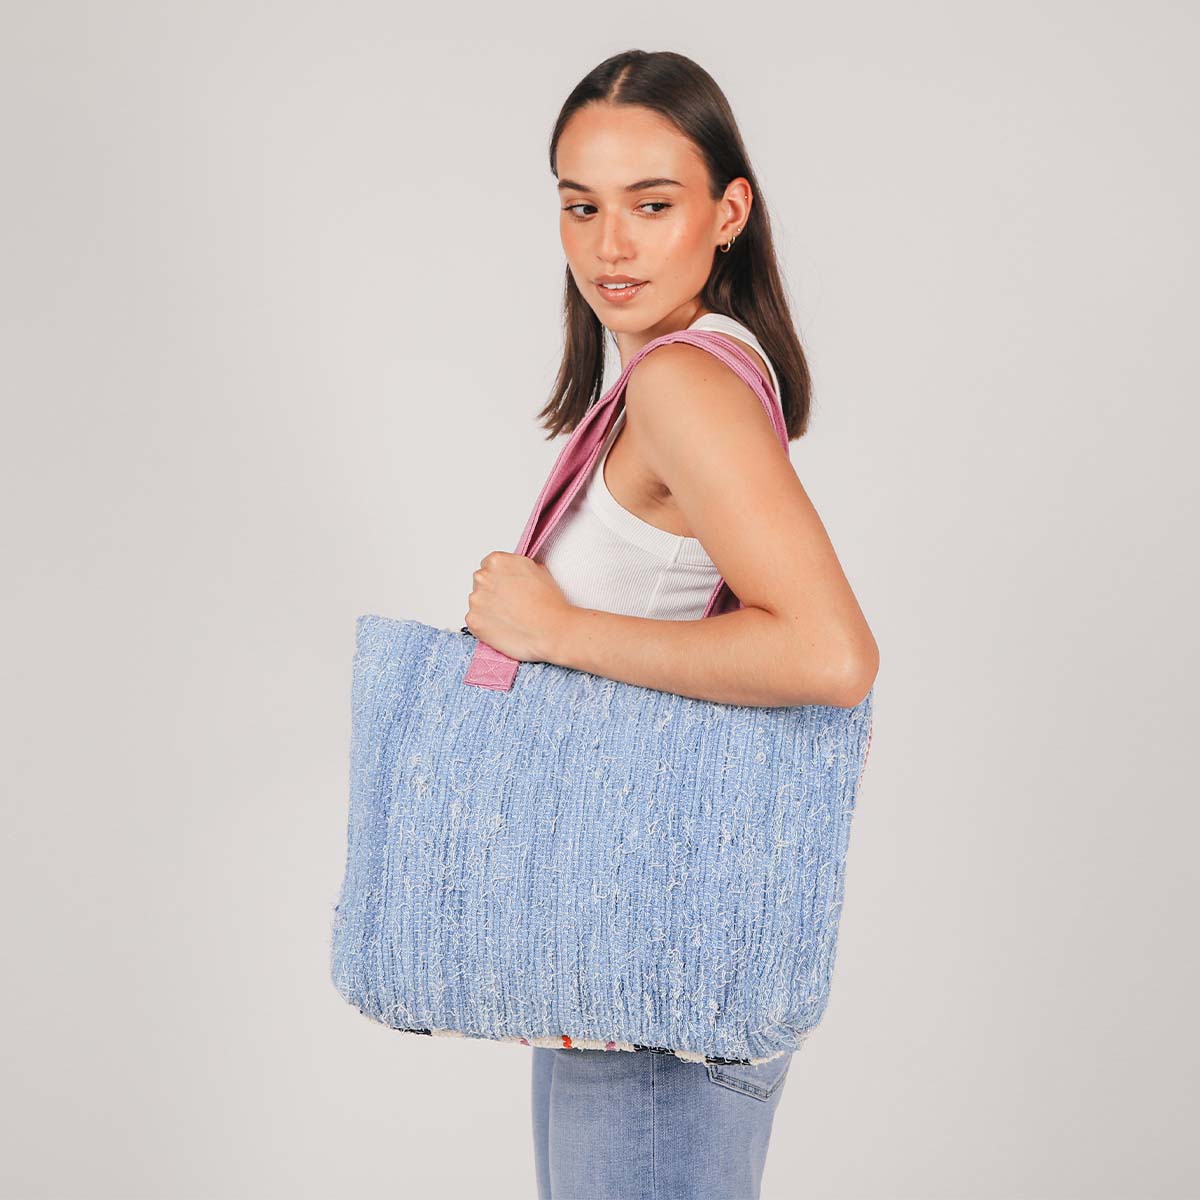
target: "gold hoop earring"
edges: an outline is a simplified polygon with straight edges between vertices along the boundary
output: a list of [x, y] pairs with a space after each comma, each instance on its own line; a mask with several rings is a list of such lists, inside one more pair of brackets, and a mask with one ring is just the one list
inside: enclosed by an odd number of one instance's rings
[[740, 228], [735, 235], [725, 244], [718, 247], [723, 252], [728, 253], [737, 237], [740, 234], [741, 230]]

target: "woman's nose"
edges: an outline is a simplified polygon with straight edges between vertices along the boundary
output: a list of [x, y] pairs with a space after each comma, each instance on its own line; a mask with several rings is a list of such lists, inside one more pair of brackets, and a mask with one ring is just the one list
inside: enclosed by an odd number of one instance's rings
[[617, 274], [619, 262], [630, 257], [630, 242], [618, 217], [614, 216], [602, 221], [600, 229], [596, 252], [605, 269]]

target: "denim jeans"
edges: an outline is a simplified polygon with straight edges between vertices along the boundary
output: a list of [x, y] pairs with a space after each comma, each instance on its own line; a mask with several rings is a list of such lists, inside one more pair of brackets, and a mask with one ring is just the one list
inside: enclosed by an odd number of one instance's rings
[[794, 1051], [758, 1065], [732, 1065], [689, 1061], [661, 1052], [532, 1047], [532, 1113], [538, 1200], [758, 1200], [773, 1119]]

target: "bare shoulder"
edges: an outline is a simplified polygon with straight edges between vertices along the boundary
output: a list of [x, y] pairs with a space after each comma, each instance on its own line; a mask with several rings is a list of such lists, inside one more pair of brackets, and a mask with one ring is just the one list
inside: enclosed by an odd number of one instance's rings
[[741, 351], [752, 360], [765, 380], [769, 383], [771, 379], [771, 375], [763, 358], [750, 346], [740, 339], [728, 334], [718, 331], [710, 331], [716, 334], [736, 349]]
[[[629, 375], [625, 397], [630, 419], [636, 421], [639, 410], [650, 407], [666, 416], [677, 404], [699, 417], [699, 410], [712, 405], [734, 414], [740, 409], [761, 411], [761, 403], [753, 389], [716, 356], [701, 347], [682, 342], [673, 342], [658, 346], [640, 360]], [[743, 350], [757, 364], [765, 379], [771, 378], [762, 358], [749, 347], [733, 338], [722, 334], [723, 338]]]

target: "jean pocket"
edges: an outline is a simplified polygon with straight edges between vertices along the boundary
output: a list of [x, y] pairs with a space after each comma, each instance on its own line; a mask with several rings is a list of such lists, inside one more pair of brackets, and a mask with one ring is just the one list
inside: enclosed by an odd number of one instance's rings
[[719, 1085], [763, 1101], [769, 1099], [779, 1088], [786, 1077], [794, 1051], [787, 1051], [764, 1063], [754, 1064], [729, 1064], [708, 1062], [706, 1066], [710, 1080]]

